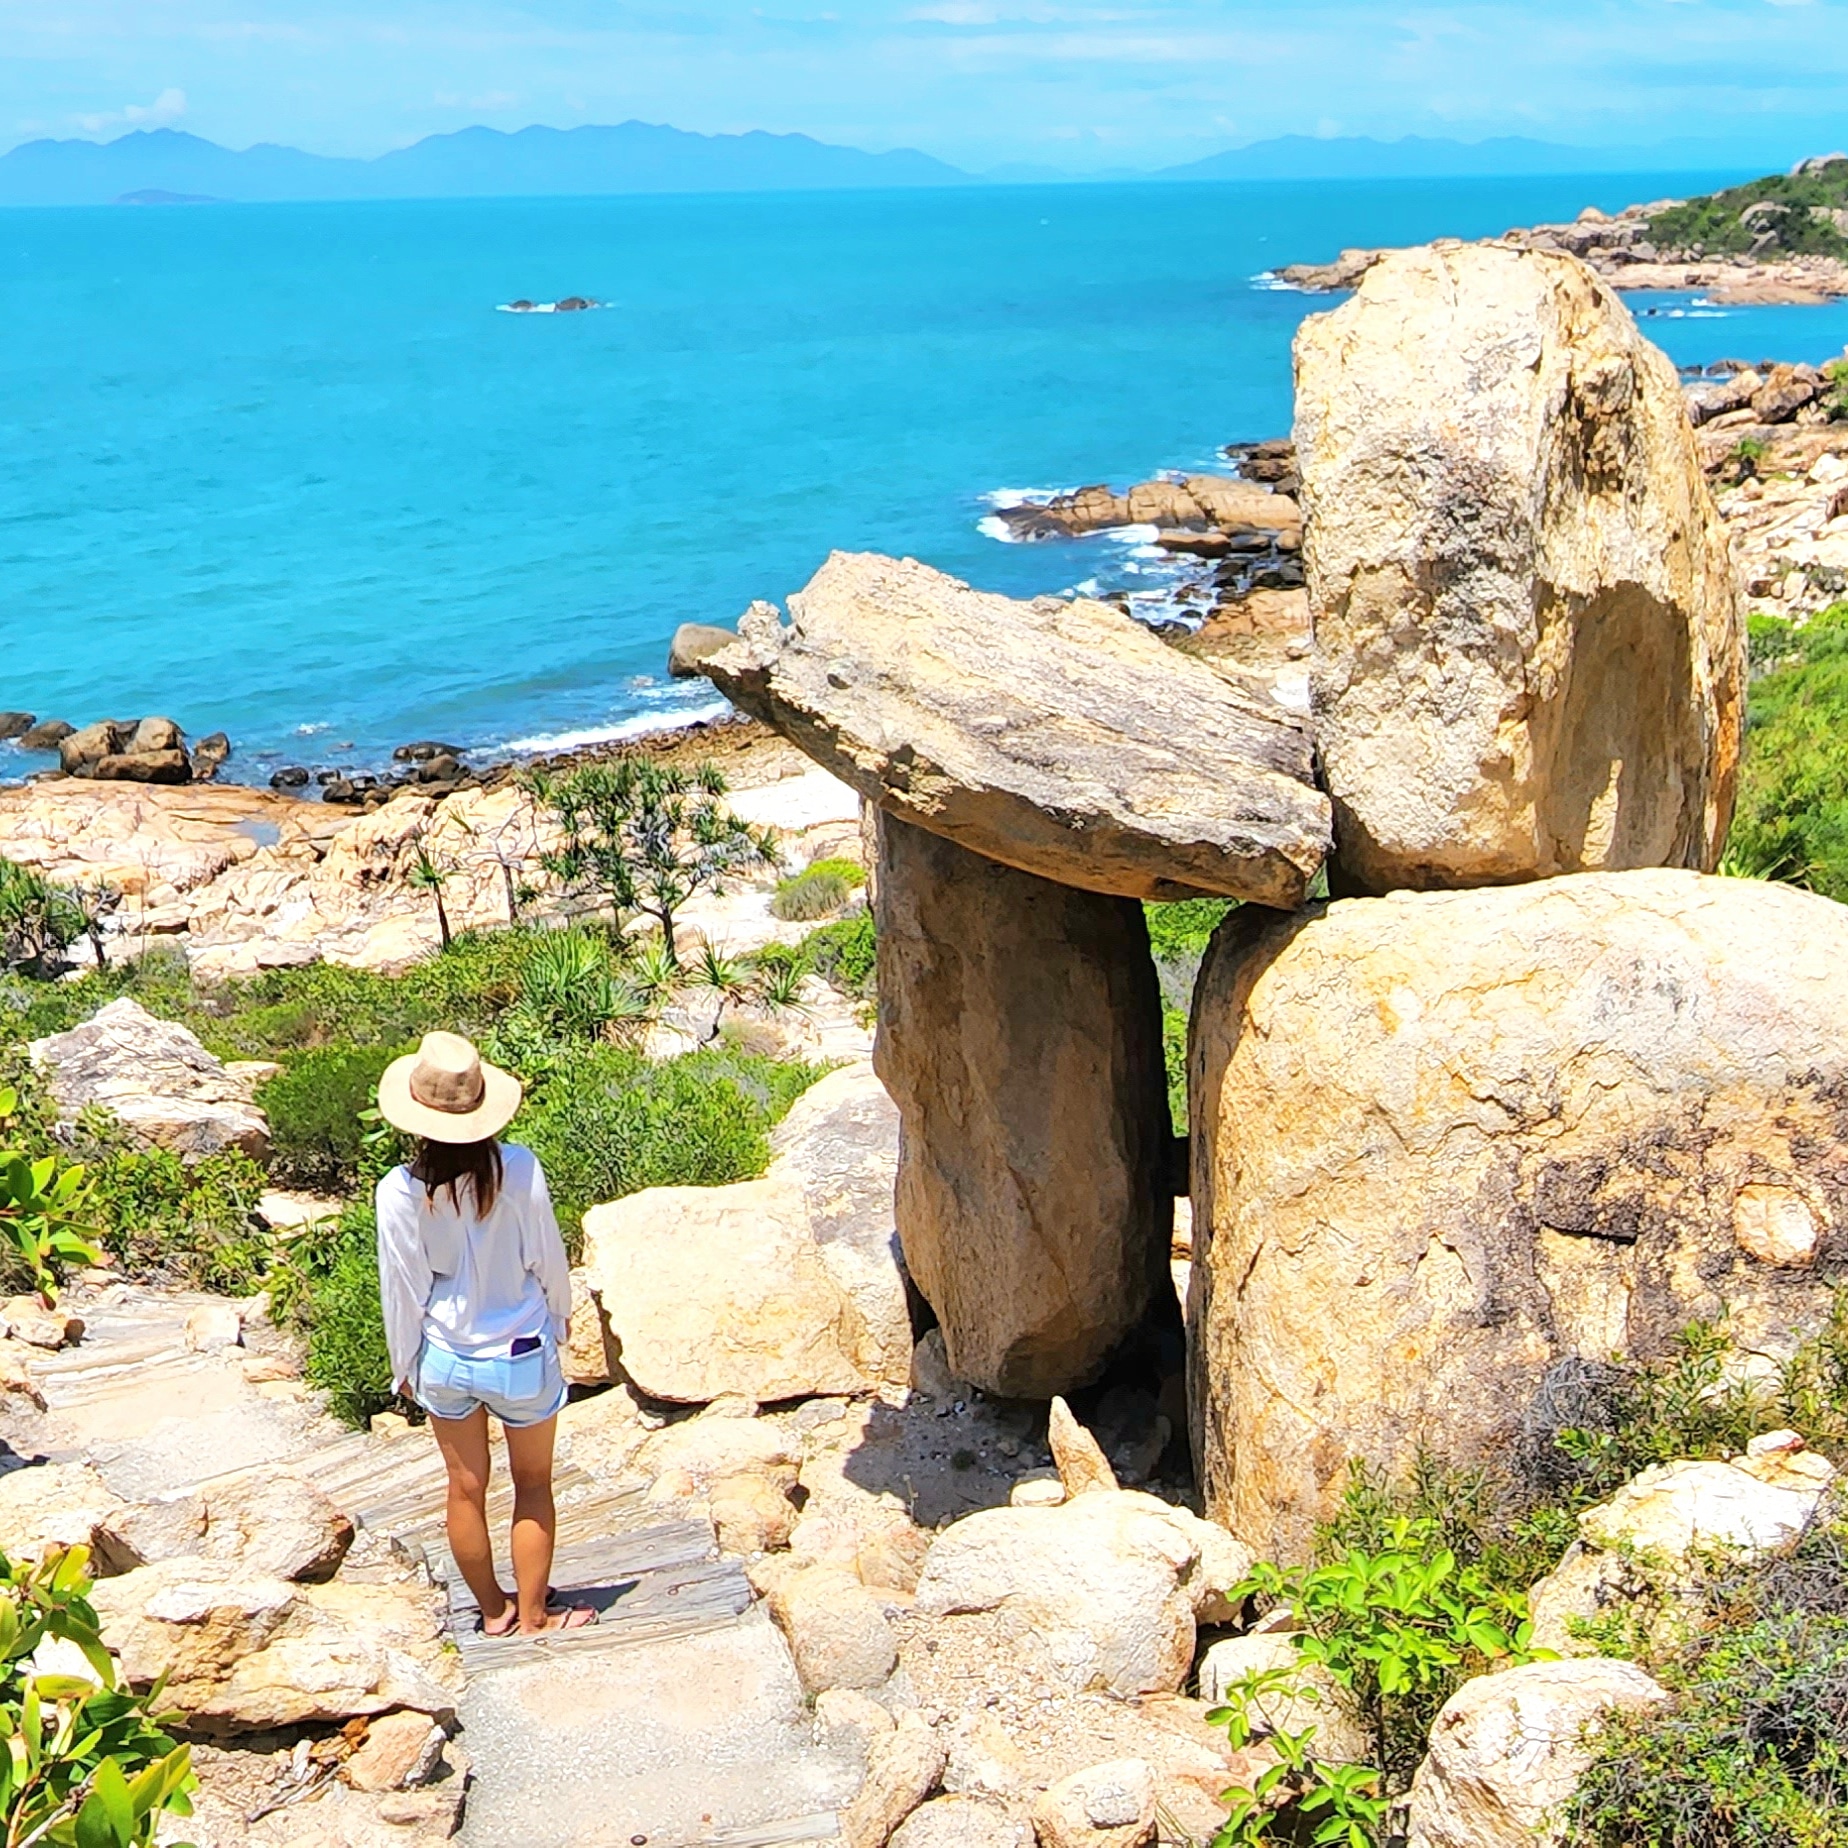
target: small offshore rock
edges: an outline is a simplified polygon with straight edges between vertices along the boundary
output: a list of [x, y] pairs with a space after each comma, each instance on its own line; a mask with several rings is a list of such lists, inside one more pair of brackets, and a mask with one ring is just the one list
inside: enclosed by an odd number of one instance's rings
[[278, 769], [269, 779], [271, 788], [282, 789], [299, 789], [307, 787], [310, 781], [310, 772], [305, 766], [293, 765]]
[[41, 753], [58, 751], [63, 741], [74, 734], [76, 728], [68, 722], [60, 719], [47, 719], [34, 724], [19, 736], [18, 743], [22, 750]]
[[193, 746], [191, 753], [194, 779], [202, 782], [214, 780], [218, 772], [233, 754], [233, 746], [227, 734], [221, 730], [206, 735]]
[[31, 732], [37, 723], [35, 715], [20, 711], [0, 711], [0, 742], [15, 742]]

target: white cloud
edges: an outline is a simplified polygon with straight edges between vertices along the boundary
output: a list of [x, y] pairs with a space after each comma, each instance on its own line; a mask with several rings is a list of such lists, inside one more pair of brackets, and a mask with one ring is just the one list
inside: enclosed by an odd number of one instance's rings
[[187, 99], [184, 91], [176, 87], [167, 87], [148, 105], [128, 104], [119, 111], [76, 115], [72, 120], [87, 133], [96, 136], [117, 128], [152, 128], [164, 126], [182, 118], [186, 113]]

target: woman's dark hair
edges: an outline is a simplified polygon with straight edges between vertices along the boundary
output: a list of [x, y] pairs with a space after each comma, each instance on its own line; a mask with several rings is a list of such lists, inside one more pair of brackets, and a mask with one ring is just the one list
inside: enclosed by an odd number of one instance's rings
[[484, 1216], [492, 1210], [505, 1177], [499, 1140], [492, 1138], [465, 1144], [453, 1144], [420, 1138], [418, 1151], [410, 1165], [411, 1176], [423, 1184], [428, 1200], [433, 1204], [438, 1193], [447, 1188], [457, 1209], [461, 1211], [461, 1184], [466, 1181], [470, 1188], [476, 1213]]

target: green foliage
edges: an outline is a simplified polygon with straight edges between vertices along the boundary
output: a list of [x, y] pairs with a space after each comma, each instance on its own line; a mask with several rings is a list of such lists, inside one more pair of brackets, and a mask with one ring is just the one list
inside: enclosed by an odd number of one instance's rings
[[1524, 1592], [1495, 1584], [1481, 1566], [1462, 1563], [1432, 1521], [1402, 1518], [1391, 1521], [1379, 1551], [1349, 1547], [1308, 1566], [1285, 1568], [1260, 1562], [1230, 1596], [1290, 1606], [1300, 1627], [1293, 1634], [1301, 1664], [1325, 1676], [1371, 1740], [1381, 1792], [1394, 1797], [1408, 1788], [1439, 1707], [1463, 1680], [1496, 1665], [1531, 1659]]
[[871, 997], [876, 981], [876, 937], [872, 912], [863, 910], [809, 932], [799, 948], [807, 966], [818, 976], [850, 996]]
[[614, 947], [606, 936], [580, 928], [550, 932], [537, 943], [522, 972], [520, 999], [508, 1026], [542, 1038], [593, 1040], [603, 1037], [614, 1027], [640, 1024], [652, 1012], [650, 993], [622, 970]]
[[1169, 903], [1145, 903], [1144, 911], [1161, 990], [1163, 1047], [1171, 1121], [1177, 1137], [1189, 1134], [1186, 1059], [1188, 1028], [1193, 992], [1204, 956], [1214, 932], [1237, 901], [1203, 898]]
[[[140, 1697], [123, 1686], [116, 1665], [101, 1641], [96, 1613], [89, 1602], [88, 1549], [53, 1550], [36, 1565], [17, 1565], [0, 1555], [0, 1741], [0, 1809], [9, 1848], [148, 1848], [162, 1814], [190, 1815], [190, 1749], [169, 1737], [155, 1708], [159, 1691]], [[33, 1657], [47, 1643], [78, 1652], [84, 1671], [39, 1668]]]
[[853, 896], [854, 886], [848, 879], [823, 865], [810, 867], [800, 874], [780, 881], [769, 905], [772, 915], [782, 921], [807, 922], [826, 917], [844, 907]]
[[712, 1048], [658, 1063], [626, 1049], [609, 1046], [591, 1049], [550, 1072], [533, 1089], [511, 1135], [535, 1150], [546, 1171], [563, 1230], [575, 1250], [586, 1208], [654, 1185], [724, 1185], [760, 1174], [769, 1159], [767, 1132], [820, 1073], [816, 1068]]
[[1151, 951], [1158, 964], [1188, 956], [1198, 959], [1204, 952], [1215, 930], [1237, 903], [1232, 900], [1200, 898], [1168, 903], [1147, 903], [1144, 907], [1150, 938]]
[[1758, 621], [1749, 640], [1755, 656], [1769, 667], [1752, 684], [1748, 709], [1748, 733], [1737, 806], [1724, 869], [1738, 876], [1775, 879], [1803, 886], [1838, 900], [1848, 900], [1848, 606], [1846, 602], [1818, 614], [1801, 628]]
[[329, 1230], [311, 1232], [293, 1242], [287, 1271], [279, 1274], [272, 1302], [276, 1310], [305, 1331], [307, 1338], [306, 1379], [326, 1393], [330, 1411], [345, 1422], [360, 1428], [375, 1414], [398, 1405], [382, 1319], [375, 1211], [370, 1197], [352, 1201]]
[[[99, 1254], [83, 1234], [88, 1229], [90, 1205], [83, 1166], [64, 1163], [57, 1155], [0, 1147], [0, 1277], [10, 1289], [27, 1288], [52, 1297], [67, 1265], [95, 1262]], [[11, 1087], [0, 1089], [0, 1136], [10, 1133], [20, 1112], [20, 1093]]]
[[562, 830], [563, 844], [543, 857], [545, 868], [569, 887], [601, 891], [621, 927], [637, 916], [652, 917], [660, 927], [668, 956], [676, 956], [675, 917], [690, 897], [736, 873], [778, 863], [778, 850], [770, 830], [753, 828], [725, 807], [726, 780], [710, 762], [692, 769], [626, 757], [611, 763], [592, 763], [558, 774], [537, 771], [528, 780], [529, 790]]
[[1189, 1135], [1189, 1099], [1187, 1065], [1189, 1021], [1187, 1013], [1176, 1007], [1164, 1006], [1162, 1017], [1163, 1049], [1169, 1111], [1173, 1132], [1178, 1138]]
[[1229, 1813], [1211, 1848], [1258, 1848], [1278, 1840], [1303, 1841], [1298, 1821], [1308, 1822], [1308, 1842], [1348, 1848], [1373, 1848], [1381, 1840], [1392, 1809], [1392, 1801], [1381, 1794], [1379, 1772], [1372, 1767], [1324, 1759], [1315, 1751], [1316, 1724], [1294, 1729], [1271, 1722], [1270, 1713], [1292, 1706], [1320, 1704], [1294, 1669], [1278, 1668], [1251, 1673], [1227, 1690], [1226, 1703], [1208, 1714], [1209, 1723], [1225, 1725], [1233, 1751], [1242, 1752], [1261, 1738], [1277, 1756], [1249, 1785], [1235, 1786], [1221, 1794]]
[[1769, 255], [1814, 254], [1848, 258], [1848, 238], [1837, 227], [1830, 213], [1848, 205], [1848, 162], [1803, 175], [1773, 174], [1715, 194], [1695, 198], [1652, 215], [1649, 224], [1650, 239], [1663, 254], [1696, 255], [1743, 254], [1754, 250]]
[[36, 869], [0, 858], [0, 967], [43, 973], [56, 969], [66, 948], [84, 934], [85, 924], [82, 910], [73, 893], [46, 880]]
[[356, 1184], [363, 1152], [364, 1115], [375, 1105], [378, 1082], [397, 1049], [377, 1046], [316, 1047], [287, 1055], [283, 1071], [262, 1085], [257, 1101], [269, 1117], [271, 1128], [271, 1175], [277, 1185], [330, 1194], [344, 1193]]
[[263, 1171], [243, 1153], [231, 1149], [188, 1164], [170, 1150], [138, 1146], [111, 1121], [92, 1115], [79, 1125], [78, 1144], [86, 1157], [91, 1186], [90, 1215], [102, 1242], [126, 1276], [237, 1295], [253, 1293], [261, 1284], [270, 1258], [270, 1243], [252, 1216], [267, 1183]]
[[1708, 1559], [1690, 1590], [1685, 1638], [1643, 1662], [1673, 1696], [1666, 1710], [1614, 1718], [1600, 1736], [1598, 1753], [1564, 1817], [1574, 1848], [1821, 1848], [1848, 1840], [1848, 1529], [1839, 1498], [1831, 1498], [1792, 1546], [1749, 1562], [1718, 1556]]

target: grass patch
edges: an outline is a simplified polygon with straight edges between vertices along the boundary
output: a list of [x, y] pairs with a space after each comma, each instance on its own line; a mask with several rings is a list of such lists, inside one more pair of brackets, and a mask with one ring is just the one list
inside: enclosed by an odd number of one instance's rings
[[344, 1194], [357, 1184], [364, 1150], [365, 1114], [374, 1109], [379, 1078], [401, 1048], [374, 1046], [318, 1047], [289, 1056], [282, 1072], [262, 1086], [256, 1100], [269, 1116], [272, 1128], [271, 1176], [276, 1185], [324, 1194]]

